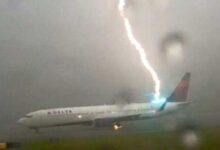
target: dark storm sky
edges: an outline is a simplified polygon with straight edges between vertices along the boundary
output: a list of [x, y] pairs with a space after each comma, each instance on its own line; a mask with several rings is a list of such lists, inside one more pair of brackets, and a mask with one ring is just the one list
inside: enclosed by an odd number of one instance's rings
[[[153, 83], [150, 74], [146, 72], [140, 62], [138, 54], [135, 49], [131, 46], [126, 36], [122, 21], [119, 16], [117, 10], [117, 0], [95, 0], [91, 1], [83, 0], [46, 0], [42, 1], [36, 0], [2, 0], [0, 3], [0, 97], [0, 130], [1, 136], [5, 136], [10, 132], [8, 128], [17, 129], [16, 120], [23, 115], [28, 112], [40, 109], [56, 107], [110, 104], [119, 93], [125, 91], [130, 91], [133, 96], [133, 102], [142, 102], [146, 101], [144, 93], [153, 93]], [[146, 51], [149, 60], [155, 68], [158, 73], [162, 83], [162, 92], [167, 95], [175, 86], [186, 70], [192, 72], [192, 83], [190, 88], [189, 99], [197, 100], [196, 105], [197, 113], [201, 114], [207, 118], [215, 119], [220, 113], [219, 109], [220, 103], [218, 99], [220, 96], [220, 69], [219, 65], [220, 49], [219, 35], [220, 31], [220, 18], [219, 14], [220, 6], [218, 0], [186, 0], [182, 1], [174, 0], [147, 0], [128, 0], [126, 13], [130, 19], [136, 37], [142, 44]], [[161, 49], [161, 41], [170, 33], [177, 33], [181, 33], [185, 42], [181, 60], [173, 62], [168, 61], [165, 57], [165, 53]]]

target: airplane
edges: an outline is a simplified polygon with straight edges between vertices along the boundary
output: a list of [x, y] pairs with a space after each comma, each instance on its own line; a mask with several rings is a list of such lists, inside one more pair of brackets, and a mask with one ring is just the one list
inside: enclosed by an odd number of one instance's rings
[[96, 127], [100, 128], [103, 127], [110, 127], [115, 130], [118, 130], [122, 128], [122, 123], [130, 121], [140, 120], [153, 118], [170, 113], [174, 112], [188, 105], [191, 101], [187, 101], [187, 97], [191, 75], [190, 73], [185, 73], [182, 79], [174, 90], [169, 97], [165, 99], [155, 100], [150, 102], [142, 103], [133, 103], [121, 105], [109, 105], [91, 106], [71, 107], [63, 108], [59, 108], [40, 110], [29, 113], [23, 117], [18, 120], [18, 123], [22, 124], [30, 129], [34, 129], [37, 133], [39, 129], [49, 127], [71, 125], [84, 125]]

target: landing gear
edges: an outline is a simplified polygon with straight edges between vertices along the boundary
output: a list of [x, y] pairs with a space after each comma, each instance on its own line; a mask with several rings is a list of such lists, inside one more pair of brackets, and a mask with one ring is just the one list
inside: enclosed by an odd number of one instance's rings
[[113, 124], [113, 129], [116, 131], [122, 128], [123, 126], [120, 124], [122, 123], [116, 122]]

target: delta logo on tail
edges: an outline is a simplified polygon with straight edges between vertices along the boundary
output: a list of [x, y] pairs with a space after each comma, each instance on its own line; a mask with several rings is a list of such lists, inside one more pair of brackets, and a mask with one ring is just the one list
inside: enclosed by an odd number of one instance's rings
[[186, 100], [187, 99], [187, 95], [189, 87], [190, 80], [191, 76], [191, 73], [186, 73], [183, 77], [179, 84], [177, 86], [174, 91], [167, 99], [168, 102], [181, 102]]

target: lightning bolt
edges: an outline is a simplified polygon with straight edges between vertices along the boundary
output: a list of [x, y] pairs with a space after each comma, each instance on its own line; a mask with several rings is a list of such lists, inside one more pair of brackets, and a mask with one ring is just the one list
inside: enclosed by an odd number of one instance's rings
[[125, 4], [125, 0], [119, 0], [118, 7], [119, 12], [121, 17], [123, 20], [125, 29], [126, 29], [127, 36], [131, 43], [136, 49], [139, 53], [141, 61], [144, 66], [150, 73], [155, 84], [154, 90], [155, 92], [154, 96], [156, 100], [158, 100], [160, 96], [160, 81], [158, 76], [156, 72], [152, 66], [151, 65], [147, 58], [147, 56], [145, 52], [145, 50], [142, 46], [136, 39], [134, 36], [131, 25], [129, 20], [126, 16], [124, 11], [126, 3]]

